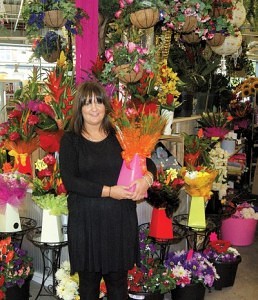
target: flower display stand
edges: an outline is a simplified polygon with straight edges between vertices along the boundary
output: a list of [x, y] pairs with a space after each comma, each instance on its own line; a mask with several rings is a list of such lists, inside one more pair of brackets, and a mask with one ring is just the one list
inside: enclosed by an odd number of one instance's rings
[[222, 221], [221, 231], [222, 239], [230, 241], [232, 245], [239, 246], [246, 246], [251, 245], [254, 241], [257, 224], [257, 220], [253, 219], [230, 218], [229, 218]]
[[8, 203], [7, 203], [4, 208], [0, 211], [0, 232], [16, 232], [21, 230], [21, 226], [19, 213], [18, 208], [13, 206]]
[[50, 243], [61, 242], [64, 240], [64, 236], [62, 230], [62, 225], [61, 216], [57, 216], [51, 215], [47, 209], [43, 209], [42, 224], [41, 238], [41, 242]]
[[242, 261], [241, 256], [239, 256], [236, 261], [232, 262], [216, 262], [218, 261], [213, 262], [214, 265], [218, 274], [220, 277], [219, 279], [214, 281], [214, 286], [215, 290], [220, 290], [224, 287], [229, 287], [234, 285], [235, 280], [238, 267], [238, 264]]
[[6, 296], [5, 300], [29, 300], [30, 298], [30, 283], [32, 279], [32, 276], [31, 276], [26, 279], [24, 284], [20, 287], [16, 285], [12, 287], [6, 289]]
[[203, 300], [205, 296], [205, 287], [200, 283], [197, 283], [193, 284], [187, 285], [184, 287], [178, 287], [172, 290], [171, 292], [171, 296], [172, 300]]

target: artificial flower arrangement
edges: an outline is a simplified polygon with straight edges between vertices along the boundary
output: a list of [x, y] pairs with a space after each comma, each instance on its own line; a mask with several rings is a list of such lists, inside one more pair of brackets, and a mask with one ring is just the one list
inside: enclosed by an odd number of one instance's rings
[[8, 288], [15, 286], [19, 286], [19, 287], [23, 286], [27, 278], [32, 277], [34, 272], [33, 267], [32, 258], [28, 256], [26, 251], [21, 249], [15, 244], [11, 242], [11, 237], [6, 237], [8, 238], [0, 240], [0, 299], [5, 299], [5, 293]]
[[201, 114], [201, 118], [197, 121], [200, 126], [201, 126], [201, 130], [204, 136], [210, 138], [223, 138], [230, 131], [233, 118], [228, 112], [225, 112], [219, 111], [217, 112], [205, 112]]
[[26, 25], [26, 33], [28, 37], [38, 37], [42, 29], [46, 27], [44, 20], [45, 15], [47, 11], [57, 10], [61, 11], [64, 22], [65, 29], [69, 31], [72, 34], [82, 34], [82, 29], [81, 20], [89, 18], [87, 13], [81, 8], [77, 7], [73, 1], [65, 0], [27, 0], [23, 6], [22, 15]]
[[172, 68], [168, 67], [167, 62], [166, 60], [162, 60], [164, 61], [160, 62], [156, 78], [155, 84], [155, 88], [156, 88], [158, 92], [157, 97], [161, 109], [166, 109], [172, 111], [173, 111], [178, 107], [182, 104], [181, 103], [178, 99], [179, 95], [180, 97], [180, 93], [178, 90], [179, 78], [177, 75], [177, 73], [173, 72]]
[[164, 264], [166, 268], [171, 271], [171, 276], [176, 282], [176, 286], [180, 287], [184, 287], [190, 284], [199, 283], [203, 284], [204, 286], [211, 287], [213, 286], [215, 279], [216, 281], [219, 277], [214, 266], [206, 257], [202, 252], [195, 252], [192, 250], [187, 251], [183, 250], [181, 251], [169, 252], [165, 261]]
[[147, 104], [142, 106], [137, 109], [134, 106], [130, 101], [123, 101], [115, 98], [111, 101], [112, 111], [110, 115], [111, 120], [116, 131], [116, 135], [123, 150], [122, 153], [122, 157], [124, 161], [120, 174], [127, 171], [131, 173], [127, 177], [128, 182], [124, 182], [125, 177], [118, 176], [122, 180], [123, 184], [128, 184], [136, 178], [129, 177], [132, 175], [136, 177], [136, 171], [132, 172], [130, 165], [134, 159], [139, 161], [139, 171], [138, 178], [145, 174], [147, 170], [145, 160], [147, 157], [151, 157], [151, 154], [161, 134], [161, 132], [165, 124], [166, 120], [159, 114], [157, 106], [154, 107]]
[[44, 37], [35, 39], [32, 47], [33, 53], [32, 58], [39, 58], [43, 57], [46, 61], [53, 62], [49, 60], [52, 58], [51, 57], [55, 52], [56, 54], [56, 58], [59, 58], [61, 51], [66, 51], [66, 40], [60, 35], [54, 31], [48, 31]]
[[[27, 191], [27, 189], [29, 185], [29, 177], [24, 174], [17, 172], [13, 172], [9, 168], [8, 172], [0, 173], [0, 210], [1, 210], [7, 205], [5, 204], [9, 204], [15, 207], [20, 207], [23, 201]], [[4, 167], [7, 168], [7, 166], [5, 163]]]
[[143, 224], [139, 226], [139, 240], [140, 244], [141, 266], [139, 267], [136, 266], [128, 272], [128, 287], [129, 293], [144, 293], [148, 292], [153, 293], [158, 292], [162, 294], [168, 292], [175, 287], [175, 280], [170, 273], [161, 262], [158, 256], [157, 251], [158, 251], [157, 244], [153, 243], [150, 238], [148, 238], [149, 231], [148, 224]]
[[221, 240], [217, 238], [217, 234], [215, 233], [211, 233], [210, 236], [210, 241], [207, 247], [203, 252], [206, 256], [209, 261], [214, 262], [220, 262], [227, 263], [234, 262], [238, 260], [239, 260], [240, 254], [236, 248], [231, 247], [231, 245], [230, 241]]
[[[70, 265], [69, 261], [63, 261], [60, 267], [55, 274], [55, 277], [57, 281], [56, 291], [57, 295], [60, 299], [67, 300], [78, 300], [80, 299], [79, 292], [79, 281], [78, 272], [73, 275], [70, 274]], [[102, 278], [100, 285], [100, 293], [99, 298], [103, 298], [106, 294], [107, 293], [105, 283], [103, 279]]]
[[44, 209], [48, 209], [52, 215], [68, 214], [67, 203], [67, 196], [65, 188], [61, 178], [59, 169], [58, 158], [51, 154], [46, 154], [42, 159], [38, 159], [35, 164], [35, 172], [36, 174], [32, 181], [33, 185], [32, 199], [40, 208]]
[[148, 190], [148, 195], [146, 201], [152, 206], [156, 208], [165, 208], [165, 211], [168, 218], [172, 217], [174, 211], [178, 208], [179, 204], [179, 193], [184, 184], [184, 180], [179, 176], [179, 171], [175, 169], [171, 168], [164, 170], [161, 168], [157, 170], [157, 177], [154, 181], [152, 185]]

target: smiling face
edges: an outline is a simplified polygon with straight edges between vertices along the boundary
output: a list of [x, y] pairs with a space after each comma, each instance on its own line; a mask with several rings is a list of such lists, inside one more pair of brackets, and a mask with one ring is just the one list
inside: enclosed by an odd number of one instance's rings
[[98, 126], [100, 127], [105, 116], [105, 106], [101, 97], [95, 96], [97, 95], [92, 94], [92, 96], [88, 96], [85, 101], [85, 103], [82, 107], [82, 114], [84, 121], [84, 127], [86, 128], [90, 126]]

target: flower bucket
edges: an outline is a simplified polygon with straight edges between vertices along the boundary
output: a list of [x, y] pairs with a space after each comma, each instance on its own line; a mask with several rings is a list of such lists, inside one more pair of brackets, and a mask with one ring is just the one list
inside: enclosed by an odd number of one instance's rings
[[14, 232], [21, 231], [21, 226], [18, 208], [13, 206], [8, 203], [7, 203], [4, 208], [0, 210], [0, 232]]
[[[129, 165], [127, 164], [125, 160], [124, 160], [122, 165], [117, 183], [117, 185], [122, 185], [129, 186], [131, 182], [142, 177], [143, 175], [142, 168], [143, 170], [143, 165], [147, 164], [146, 163], [145, 157], [143, 160], [138, 154], [135, 154]], [[134, 188], [132, 188], [131, 191], [134, 191]]]
[[221, 231], [222, 239], [230, 241], [232, 245], [239, 246], [247, 246], [253, 244], [255, 236], [256, 228], [257, 224], [257, 220], [253, 219], [230, 218], [229, 218], [222, 221]]
[[204, 300], [205, 294], [205, 288], [202, 283], [196, 283], [194, 284], [187, 285], [184, 287], [177, 287], [171, 291], [171, 296], [172, 300]]
[[192, 196], [191, 198], [191, 202], [190, 207], [188, 221], [188, 226], [193, 227], [197, 229], [204, 229], [206, 228], [205, 209], [205, 202], [204, 197]]
[[63, 27], [66, 21], [66, 20], [63, 16], [63, 15], [62, 11], [58, 10], [49, 10], [51, 11], [46, 11], [44, 17], [44, 22], [47, 27], [54, 28], [59, 28]]
[[172, 220], [166, 216], [166, 213], [164, 208], [153, 208], [152, 213], [152, 215], [149, 230], [149, 236], [159, 240], [165, 240], [172, 239], [173, 237], [173, 229]]
[[162, 109], [161, 111], [161, 115], [165, 117], [167, 120], [166, 124], [164, 128], [163, 133], [165, 135], [171, 135], [172, 133], [172, 125], [174, 117], [174, 111], [171, 111], [166, 109]]
[[239, 256], [236, 261], [232, 262], [216, 262], [218, 261], [213, 262], [213, 263], [220, 278], [214, 281], [214, 285], [215, 290], [220, 290], [224, 287], [226, 287], [233, 286], [235, 281], [236, 273], [237, 273], [238, 265], [241, 261], [241, 257]]
[[159, 20], [159, 10], [154, 8], [146, 8], [148, 9], [143, 9], [130, 14], [130, 20], [133, 25], [139, 29], [146, 29], [154, 26]]
[[61, 216], [57, 216], [51, 215], [47, 209], [43, 209], [42, 224], [41, 238], [41, 242], [50, 243], [62, 242], [64, 240], [64, 236], [62, 232], [62, 225]]

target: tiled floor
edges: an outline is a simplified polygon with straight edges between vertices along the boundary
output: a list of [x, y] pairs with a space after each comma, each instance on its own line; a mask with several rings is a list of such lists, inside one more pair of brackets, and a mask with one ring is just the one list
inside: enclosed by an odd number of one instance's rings
[[[242, 262], [239, 264], [234, 286], [226, 288], [224, 288], [220, 291], [212, 289], [210, 293], [207, 289], [206, 291], [205, 300], [254, 300], [258, 299], [257, 291], [258, 285], [258, 231], [257, 229], [255, 241], [252, 245], [243, 247], [236, 247], [240, 253], [242, 257]], [[31, 287], [31, 300], [35, 300], [37, 294], [39, 289], [39, 284], [32, 282]], [[45, 296], [37, 298], [40, 300], [50, 300], [55, 297]], [[170, 300], [171, 298], [169, 294], [165, 295], [165, 300]], [[10, 300], [16, 300], [15, 298]], [[191, 298], [187, 300], [192, 300]]]

